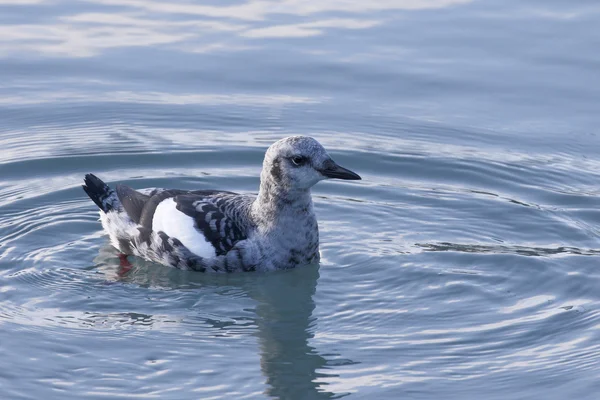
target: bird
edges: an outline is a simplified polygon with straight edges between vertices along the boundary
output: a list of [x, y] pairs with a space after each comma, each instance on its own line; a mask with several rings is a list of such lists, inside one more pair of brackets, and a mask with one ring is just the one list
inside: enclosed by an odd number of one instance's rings
[[100, 210], [100, 221], [113, 246], [124, 256], [131, 255], [178, 269], [205, 272], [267, 271], [292, 268], [318, 262], [320, 257], [318, 223], [314, 212], [311, 189], [318, 182], [326, 179], [361, 180], [358, 174], [337, 164], [317, 140], [307, 136], [291, 136], [276, 141], [266, 151], [260, 175], [260, 187], [257, 195], [243, 194], [220, 190], [192, 190], [164, 189], [136, 190], [118, 183], [114, 190], [92, 173], [85, 175], [83, 189]]

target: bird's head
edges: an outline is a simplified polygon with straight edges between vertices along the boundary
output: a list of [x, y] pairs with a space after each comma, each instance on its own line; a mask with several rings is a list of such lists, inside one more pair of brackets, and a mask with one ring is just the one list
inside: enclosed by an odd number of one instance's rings
[[333, 178], [348, 180], [361, 180], [360, 176], [353, 172], [336, 164], [320, 143], [313, 138], [305, 136], [293, 136], [279, 140], [269, 147], [266, 153], [263, 165], [262, 179], [267, 179], [277, 186], [292, 190], [298, 189], [303, 190], [308, 189], [321, 180]]

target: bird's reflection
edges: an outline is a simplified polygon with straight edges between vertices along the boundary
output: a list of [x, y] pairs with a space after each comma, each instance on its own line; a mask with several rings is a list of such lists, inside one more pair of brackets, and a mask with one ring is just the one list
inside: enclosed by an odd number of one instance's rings
[[259, 345], [261, 370], [265, 377], [267, 385], [266, 395], [272, 398], [283, 399], [326, 399], [340, 396], [325, 390], [322, 378], [333, 375], [324, 372], [328, 367], [328, 361], [309, 345], [318, 319], [312, 315], [315, 308], [313, 297], [315, 293], [319, 276], [319, 265], [313, 265], [291, 270], [266, 273], [231, 274], [218, 276], [177, 270], [151, 264], [136, 258], [128, 258], [132, 265], [123, 265], [123, 261], [116, 257], [113, 249], [107, 246], [102, 249], [95, 261], [95, 269], [101, 271], [107, 279], [108, 283], [127, 282], [143, 286], [160, 287], [172, 289], [191, 289], [200, 291], [204, 289], [219, 287], [234, 287], [243, 291], [255, 304], [253, 325], [257, 327], [255, 331]]
[[269, 387], [267, 392], [270, 396], [280, 399], [303, 398], [332, 398], [331, 393], [320, 391], [315, 382], [320, 372], [326, 365], [326, 360], [308, 343], [316, 324], [316, 318], [312, 316], [315, 305], [313, 299], [319, 275], [318, 266], [310, 266], [305, 268], [263, 275], [254, 287], [253, 296], [258, 302], [256, 309], [258, 329], [257, 333], [261, 349], [261, 368]]

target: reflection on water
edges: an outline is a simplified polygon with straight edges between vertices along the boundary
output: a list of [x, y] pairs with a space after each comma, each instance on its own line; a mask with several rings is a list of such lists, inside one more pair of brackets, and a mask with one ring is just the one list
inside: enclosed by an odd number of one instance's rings
[[[155, 265], [135, 257], [129, 257], [133, 265], [123, 267], [115, 256], [115, 250], [108, 246], [104, 246], [94, 261], [96, 265], [89, 270], [100, 272], [107, 279], [106, 284], [131, 284], [163, 290], [186, 290], [200, 293], [207, 290], [218, 290], [221, 294], [223, 303], [228, 301], [228, 296], [247, 297], [254, 317], [237, 318], [231, 323], [213, 318], [186, 317], [177, 321], [171, 317], [131, 313], [115, 315], [104, 315], [86, 316], [86, 322], [91, 320], [96, 324], [106, 324], [106, 320], [115, 320], [133, 325], [141, 324], [148, 327], [158, 323], [163, 326], [167, 323], [188, 324], [187, 319], [191, 318], [196, 323], [210, 326], [216, 338], [231, 335], [232, 325], [240, 332], [251, 329], [258, 340], [260, 352], [260, 367], [269, 387], [265, 392], [273, 398], [298, 399], [333, 398], [334, 394], [326, 391], [326, 383], [321, 383], [316, 380], [335, 376], [335, 369], [331, 370], [339, 361], [329, 362], [309, 343], [317, 326], [317, 318], [312, 315], [315, 305], [313, 299], [319, 277], [319, 265], [313, 265], [300, 269], [264, 274], [240, 274], [217, 276], [186, 272]], [[345, 360], [342, 365], [351, 365], [351, 361]], [[204, 329], [199, 325], [192, 329]]]
[[257, 334], [261, 350], [261, 368], [270, 386], [266, 393], [273, 398], [308, 398], [321, 399], [334, 397], [332, 393], [327, 392], [326, 384], [318, 383], [316, 379], [335, 376], [335, 369], [327, 361], [309, 342], [318, 326], [316, 318], [311, 315], [315, 307], [313, 299], [319, 274], [317, 266], [310, 266], [305, 271], [288, 274], [273, 274], [265, 279], [265, 284], [256, 285], [253, 294], [258, 300], [256, 311], [258, 329]]
[[[89, 0], [90, 7], [98, 11], [73, 12], [68, 2], [59, 2], [52, 7], [49, 18], [33, 23], [29, 21], [21, 21], [15, 8], [8, 8], [10, 25], [0, 26], [0, 54], [19, 54], [35, 52], [42, 55], [68, 57], [91, 57], [110, 49], [128, 47], [155, 47], [168, 46], [185, 52], [237, 51], [251, 48], [258, 45], [246, 39], [302, 37], [319, 36], [332, 29], [368, 29], [383, 22], [372, 18], [373, 13], [385, 11], [429, 9], [441, 8], [468, 3], [473, 0], [424, 0], [420, 1], [404, 0], [347, 1], [329, 0], [313, 3], [286, 0], [278, 2], [251, 1], [223, 6], [196, 4], [178, 1], [166, 2], [130, 0]], [[281, 23], [273, 22], [273, 16], [287, 15], [309, 22]], [[0, 7], [10, 5], [27, 9], [27, 4], [19, 1], [1, 1]], [[352, 18], [335, 18], [319, 17], [325, 13], [341, 13]], [[40, 0], [32, 4], [50, 3]]]

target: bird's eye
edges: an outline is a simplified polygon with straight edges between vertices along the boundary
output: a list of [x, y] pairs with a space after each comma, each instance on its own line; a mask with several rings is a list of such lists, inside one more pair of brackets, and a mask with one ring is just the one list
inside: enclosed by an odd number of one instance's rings
[[297, 166], [300, 166], [306, 163], [307, 159], [306, 157], [298, 156], [293, 156], [291, 159], [292, 163]]

